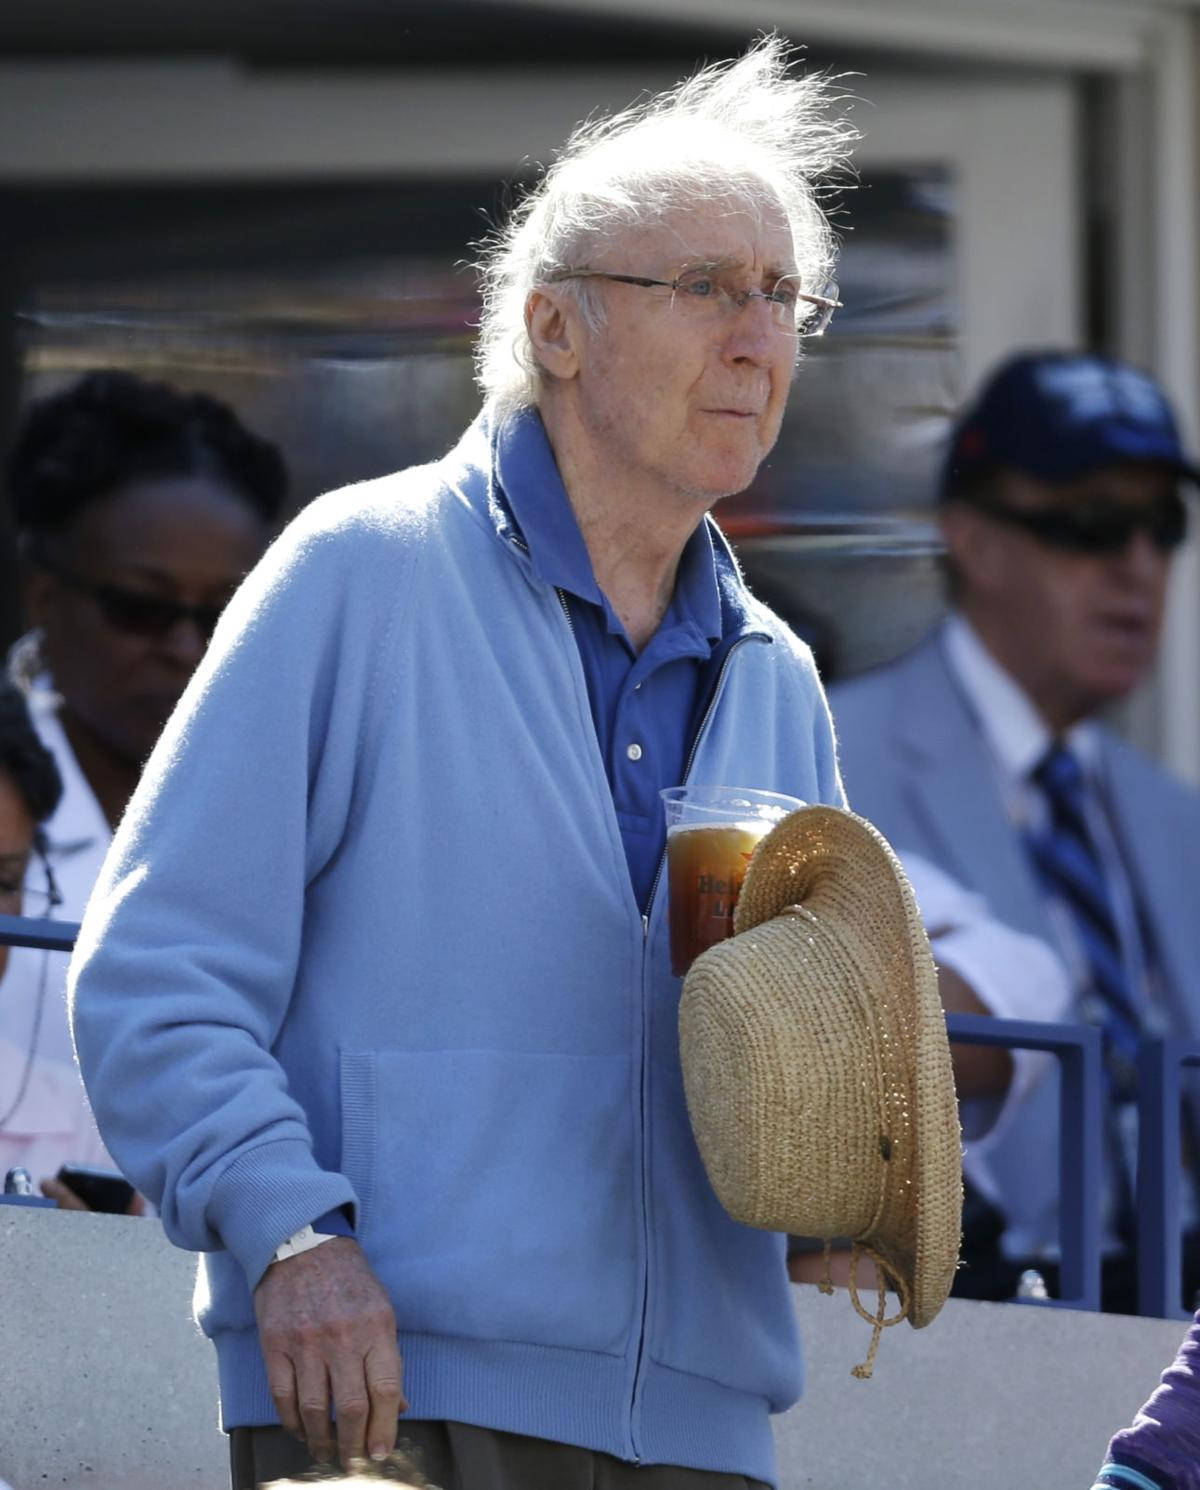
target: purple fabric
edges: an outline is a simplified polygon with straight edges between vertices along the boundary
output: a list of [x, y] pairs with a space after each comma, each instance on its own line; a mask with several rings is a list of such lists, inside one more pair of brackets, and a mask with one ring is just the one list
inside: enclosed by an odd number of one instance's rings
[[1132, 1425], [1115, 1435], [1110, 1445], [1109, 1457], [1117, 1463], [1128, 1463], [1136, 1467], [1153, 1466], [1157, 1473], [1171, 1476], [1170, 1483], [1178, 1490], [1200, 1490], [1200, 1316], [1198, 1312], [1172, 1366], [1164, 1372], [1159, 1386], [1136, 1416]]

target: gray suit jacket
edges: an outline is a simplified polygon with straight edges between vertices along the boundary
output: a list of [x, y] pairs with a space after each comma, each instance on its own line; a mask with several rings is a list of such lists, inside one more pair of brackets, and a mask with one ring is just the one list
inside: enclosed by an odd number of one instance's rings
[[[898, 849], [921, 853], [986, 899], [994, 915], [1015, 928], [1054, 942], [1046, 908], [1018, 835], [1009, 818], [992, 761], [974, 715], [947, 662], [940, 632], [894, 663], [836, 686], [829, 692], [839, 739], [841, 765], [850, 807], [875, 823]], [[1200, 796], [1104, 729], [1100, 757], [1101, 788], [1141, 912], [1151, 960], [1160, 978], [1162, 1015], [1170, 1032], [1200, 1038]], [[997, 1197], [1014, 1222], [1013, 1251], [1050, 1245], [1057, 1232], [1057, 1082], [1049, 1079], [1036, 1086], [1005, 1131], [989, 1139], [988, 1166]]]

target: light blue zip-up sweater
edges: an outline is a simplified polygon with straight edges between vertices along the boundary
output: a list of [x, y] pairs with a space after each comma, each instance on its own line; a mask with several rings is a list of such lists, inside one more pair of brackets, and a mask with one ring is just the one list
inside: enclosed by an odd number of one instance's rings
[[[644, 923], [633, 893], [575, 644], [558, 593], [536, 579], [493, 494], [490, 424], [485, 413], [444, 461], [323, 497], [289, 526], [233, 600], [122, 821], [85, 918], [71, 974], [74, 1036], [101, 1130], [117, 1162], [157, 1205], [173, 1242], [205, 1253], [197, 1294], [199, 1322], [217, 1346], [225, 1427], [276, 1422], [257, 1341], [251, 1294], [279, 1241], [327, 1210], [351, 1204], [364, 1251], [395, 1303], [411, 1416], [465, 1421], [601, 1450], [620, 1457], [775, 1478], [768, 1412], [786, 1408], [800, 1392], [800, 1358], [782, 1237], [737, 1225], [721, 1209], [704, 1173], [685, 1114], [662, 880]], [[745, 620], [695, 744], [689, 780], [769, 788], [816, 802], [842, 802], [829, 715], [807, 649], [733, 579]]]

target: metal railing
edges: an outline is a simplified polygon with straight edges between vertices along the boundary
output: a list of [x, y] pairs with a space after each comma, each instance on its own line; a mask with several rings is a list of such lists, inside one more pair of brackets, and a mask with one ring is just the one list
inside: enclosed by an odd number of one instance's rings
[[[1103, 1078], [1099, 1030], [1088, 1027], [996, 1019], [981, 1015], [948, 1014], [947, 1025], [951, 1042], [1050, 1051], [1058, 1057], [1062, 1072], [1060, 1096], [1060, 1198], [1061, 1300], [1037, 1301], [1097, 1310], [1100, 1301], [1101, 1153]], [[1184, 1159], [1181, 1125], [1185, 1068], [1200, 1067], [1200, 1041], [1149, 1037], [1140, 1043], [1138, 1094], [1138, 1152], [1136, 1202], [1138, 1311], [1143, 1316], [1190, 1319], [1191, 1313], [1183, 1307], [1181, 1179]]]
[[[1101, 1151], [1103, 1083], [1100, 1032], [1092, 1027], [1004, 1019], [958, 1013], [946, 1015], [951, 1042], [1049, 1052], [1060, 1065], [1060, 1299], [1037, 1302], [1078, 1309], [1100, 1309]], [[1200, 1042], [1155, 1038], [1142, 1042], [1139, 1070], [1139, 1139], [1137, 1209], [1139, 1313], [1163, 1317], [1190, 1318], [1180, 1305], [1182, 1283], [1180, 1184], [1183, 1160], [1180, 1124], [1184, 1068], [1200, 1066]], [[22, 946], [51, 951], [71, 952], [80, 927], [75, 923], [0, 915], [0, 946]]]
[[1100, 1309], [1100, 1281], [1102, 1077], [1100, 1032], [1092, 1027], [993, 1018], [985, 1015], [947, 1014], [947, 1027], [951, 1042], [1046, 1051], [1057, 1057], [1061, 1069], [1059, 1215], [1060, 1241], [1060, 1299], [1039, 1302], [1090, 1310]]
[[1183, 1167], [1181, 1121], [1184, 1113], [1183, 1070], [1200, 1065], [1200, 1042], [1179, 1039], [1157, 1038], [1143, 1040], [1139, 1060], [1139, 1105], [1137, 1195], [1138, 1306], [1140, 1314], [1191, 1319], [1190, 1313], [1182, 1307], [1182, 1228], [1180, 1183]]
[[78, 923], [53, 920], [0, 915], [0, 946], [30, 947], [35, 949], [65, 952], [69, 953], [73, 948], [79, 929]]

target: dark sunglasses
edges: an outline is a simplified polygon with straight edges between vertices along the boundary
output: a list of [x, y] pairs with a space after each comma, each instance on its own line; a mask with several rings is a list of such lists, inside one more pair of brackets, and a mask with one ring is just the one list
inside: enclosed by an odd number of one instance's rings
[[90, 598], [96, 605], [105, 623], [118, 632], [143, 639], [161, 639], [183, 620], [190, 621], [208, 642], [225, 607], [218, 605], [185, 605], [169, 599], [86, 578], [38, 553], [33, 561], [71, 589]]
[[1174, 550], [1185, 540], [1188, 524], [1187, 506], [1181, 494], [1173, 491], [1142, 505], [1105, 497], [1083, 499], [1061, 507], [1032, 510], [1014, 508], [981, 491], [972, 495], [970, 503], [997, 520], [1026, 531], [1045, 545], [1077, 554], [1112, 555], [1124, 551], [1137, 531], [1145, 532], [1156, 549], [1165, 554]]

